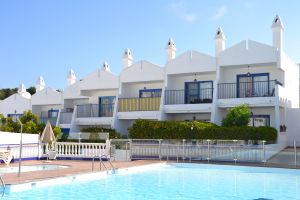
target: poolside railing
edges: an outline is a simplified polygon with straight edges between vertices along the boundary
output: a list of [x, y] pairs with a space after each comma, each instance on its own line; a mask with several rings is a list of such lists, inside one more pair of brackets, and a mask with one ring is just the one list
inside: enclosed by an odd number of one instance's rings
[[[128, 140], [130, 149], [128, 150], [130, 154], [131, 159], [151, 159], [170, 160], [174, 160], [205, 161], [218, 161], [251, 162], [266, 162], [265, 141], [246, 142], [241, 140]], [[111, 146], [114, 147], [114, 142], [117, 142], [119, 140], [112, 140]]]
[[93, 158], [94, 156], [109, 155], [110, 153], [110, 143], [108, 139], [105, 143], [91, 143], [71, 142], [57, 142], [53, 143], [53, 145], [46, 144], [42, 144], [42, 153], [41, 157], [43, 157], [47, 156], [47, 151], [50, 150], [55, 150], [57, 153], [57, 157], [60, 158]]
[[[40, 149], [40, 145], [37, 143], [27, 143], [22, 145], [22, 158], [25, 159], [31, 159], [39, 157]], [[20, 149], [20, 145], [18, 144], [0, 144], [0, 151], [9, 151], [10, 153], [13, 157], [13, 159], [18, 159], [20, 154], [19, 155]]]

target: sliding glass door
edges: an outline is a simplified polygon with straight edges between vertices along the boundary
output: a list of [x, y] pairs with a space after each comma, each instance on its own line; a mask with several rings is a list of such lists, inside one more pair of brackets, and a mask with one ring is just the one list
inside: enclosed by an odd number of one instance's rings
[[213, 82], [211, 81], [196, 81], [192, 82], [186, 82], [185, 85], [185, 103], [188, 104], [207, 103], [212, 103], [213, 87]]
[[247, 74], [237, 75], [237, 97], [239, 98], [252, 97], [258, 97], [269, 96], [269, 73], [263, 73], [261, 74]]
[[106, 96], [102, 97], [99, 97], [99, 117], [112, 117], [113, 115], [115, 101], [116, 97], [114, 96]]

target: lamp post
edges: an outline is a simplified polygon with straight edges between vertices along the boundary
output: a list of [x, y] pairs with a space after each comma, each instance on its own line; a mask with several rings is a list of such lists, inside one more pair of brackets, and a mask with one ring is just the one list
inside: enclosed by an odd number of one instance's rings
[[19, 160], [19, 164], [18, 173], [18, 177], [20, 177], [21, 173], [21, 166], [22, 156], [22, 152], [23, 140], [22, 142], [23, 138], [23, 125], [21, 121], [19, 120], [21, 119], [17, 119], [17, 121], [21, 126], [21, 132], [20, 130], [21, 134], [20, 143]]

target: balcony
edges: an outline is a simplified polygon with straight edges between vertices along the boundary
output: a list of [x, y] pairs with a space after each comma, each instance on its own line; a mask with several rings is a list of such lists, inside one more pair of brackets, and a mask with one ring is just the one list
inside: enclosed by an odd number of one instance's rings
[[164, 112], [169, 114], [182, 113], [210, 113], [212, 109], [211, 103], [213, 102], [213, 89], [214, 88], [210, 87], [208, 88], [204, 88], [185, 90], [166, 90], [165, 93], [165, 101]]
[[83, 105], [77, 105], [77, 118], [87, 118], [108, 117], [112, 117], [113, 115], [114, 108], [114, 104], [100, 104], [102, 105], [96, 104], [87, 104]]
[[119, 98], [118, 103], [118, 111], [121, 112], [143, 111], [158, 111], [160, 108], [160, 103], [161, 97], [151, 97], [147, 98]]
[[165, 93], [165, 105], [185, 104], [199, 104], [212, 103], [213, 99], [213, 88], [202, 88], [204, 89], [194, 90], [166, 90]]
[[60, 114], [60, 124], [71, 124], [73, 112], [61, 111]]
[[98, 125], [110, 127], [112, 123], [114, 108], [114, 104], [86, 104], [84, 105], [77, 105], [75, 123], [78, 125]]
[[257, 81], [249, 82], [229, 83], [219, 83], [218, 86], [218, 99], [223, 99], [242, 98], [265, 97], [274, 97], [275, 95], [275, 85], [278, 84], [282, 84], [275, 80], [271, 80], [273, 81]]

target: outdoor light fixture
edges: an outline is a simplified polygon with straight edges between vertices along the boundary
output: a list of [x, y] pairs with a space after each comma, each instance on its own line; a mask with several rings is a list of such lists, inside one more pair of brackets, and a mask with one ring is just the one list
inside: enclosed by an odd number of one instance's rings
[[197, 82], [196, 76], [196, 72], [194, 75], [195, 76], [194, 81], [195, 82]]
[[248, 69], [247, 76], [250, 77], [250, 75], [251, 75], [249, 70], [250, 66], [248, 64]]

